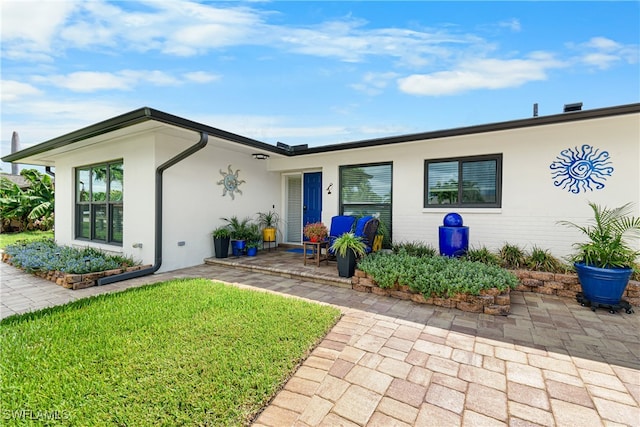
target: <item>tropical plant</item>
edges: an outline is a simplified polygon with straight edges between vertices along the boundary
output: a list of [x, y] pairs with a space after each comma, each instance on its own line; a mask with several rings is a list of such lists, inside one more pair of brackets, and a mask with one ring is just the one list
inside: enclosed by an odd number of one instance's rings
[[240, 219], [236, 216], [233, 216], [228, 218], [221, 218], [222, 220], [227, 222], [227, 225], [231, 232], [231, 238], [235, 240], [245, 240], [249, 237], [250, 231], [251, 218], [247, 217]]
[[248, 247], [258, 247], [262, 241], [262, 236], [259, 224], [251, 223], [248, 225], [246, 238]]
[[277, 228], [280, 221], [280, 217], [278, 213], [272, 210], [265, 212], [257, 212], [257, 221], [260, 227], [265, 228]]
[[0, 177], [0, 213], [3, 223], [3, 229], [9, 224], [14, 224], [19, 231], [26, 229], [50, 229], [53, 224], [54, 202], [54, 186], [50, 176], [41, 173], [34, 169], [23, 169], [20, 174], [29, 182], [29, 187], [23, 190], [16, 184], [4, 177]]
[[231, 236], [231, 231], [227, 225], [224, 226], [220, 226], [213, 230], [212, 234], [213, 238], [219, 239], [230, 238]]
[[640, 235], [640, 217], [631, 216], [633, 212], [633, 205], [628, 203], [616, 208], [608, 208], [589, 202], [591, 208], [593, 212], [593, 217], [589, 225], [581, 225], [568, 221], [559, 221], [559, 224], [574, 228], [582, 232], [590, 240], [586, 242], [573, 244], [577, 251], [571, 258], [572, 261], [601, 268], [633, 268], [636, 259], [640, 255], [640, 251], [634, 249], [625, 241], [626, 237]]
[[326, 239], [328, 235], [328, 230], [326, 226], [321, 222], [316, 222], [314, 223], [309, 223], [304, 227], [303, 232], [304, 236], [312, 240], [316, 240], [321, 241]]
[[332, 244], [330, 250], [340, 256], [346, 256], [348, 251], [351, 250], [354, 252], [357, 257], [365, 255], [366, 251], [366, 247], [363, 242], [361, 237], [355, 235], [355, 234], [351, 232], [349, 233], [345, 233], [335, 239]]

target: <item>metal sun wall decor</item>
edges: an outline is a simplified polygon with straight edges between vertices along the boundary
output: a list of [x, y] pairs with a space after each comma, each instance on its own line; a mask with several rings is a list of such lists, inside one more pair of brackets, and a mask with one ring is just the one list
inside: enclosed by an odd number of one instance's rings
[[556, 187], [560, 187], [574, 194], [588, 191], [599, 190], [605, 187], [606, 177], [611, 176], [614, 170], [611, 164], [608, 151], [601, 151], [589, 145], [585, 144], [579, 150], [578, 147], [570, 148], [561, 151], [560, 154], [550, 166], [553, 182]]
[[224, 171], [220, 169], [220, 173], [224, 178], [217, 182], [217, 185], [223, 185], [223, 198], [228, 192], [233, 201], [235, 198], [234, 192], [236, 192], [242, 196], [242, 191], [238, 187], [246, 181], [238, 179], [238, 176], [240, 171], [239, 169], [234, 173], [230, 165], [228, 165], [228, 172], [224, 172]]

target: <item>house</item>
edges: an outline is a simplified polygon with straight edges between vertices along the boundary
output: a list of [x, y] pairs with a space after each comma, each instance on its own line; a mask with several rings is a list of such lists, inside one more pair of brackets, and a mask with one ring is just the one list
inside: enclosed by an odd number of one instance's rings
[[337, 214], [375, 214], [387, 225], [394, 241], [422, 241], [438, 247], [438, 228], [447, 212], [460, 213], [469, 229], [471, 247], [497, 249], [508, 243], [531, 249], [534, 245], [562, 258], [572, 251], [572, 244], [582, 238], [576, 231], [556, 224], [561, 219], [584, 223], [592, 216], [587, 201], [613, 207], [629, 202], [640, 205], [640, 103], [590, 110], [570, 109], [560, 114], [430, 132], [314, 147], [268, 144], [146, 107], [142, 108], [7, 155], [3, 161], [56, 167], [56, 241], [69, 245], [89, 245], [125, 254], [153, 266], [152, 271], [166, 271], [199, 264], [214, 253], [210, 231], [223, 223], [221, 216], [254, 217], [256, 213], [276, 209], [283, 220], [281, 241], [299, 244], [304, 223], [320, 220], [327, 223]]

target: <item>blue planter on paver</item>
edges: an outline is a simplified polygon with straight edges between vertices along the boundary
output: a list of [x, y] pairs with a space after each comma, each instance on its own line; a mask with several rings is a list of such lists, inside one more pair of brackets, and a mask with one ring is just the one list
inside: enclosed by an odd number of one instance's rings
[[583, 263], [576, 263], [574, 264], [583, 292], [584, 298], [591, 302], [606, 305], [616, 305], [620, 303], [623, 294], [633, 270], [629, 268], [602, 268], [586, 265]]

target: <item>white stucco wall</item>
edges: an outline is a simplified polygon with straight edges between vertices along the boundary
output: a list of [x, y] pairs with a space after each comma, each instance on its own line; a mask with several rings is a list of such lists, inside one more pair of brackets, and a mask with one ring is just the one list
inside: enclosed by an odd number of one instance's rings
[[[640, 134], [638, 114], [503, 131], [348, 150], [291, 158], [270, 160], [270, 167], [272, 171], [291, 170], [294, 166], [301, 169], [322, 168], [324, 186], [334, 182], [333, 194], [323, 193], [323, 221], [328, 224], [332, 216], [339, 213], [338, 170], [340, 165], [360, 164], [393, 161], [393, 242], [418, 240], [438, 247], [438, 229], [445, 214], [452, 211], [462, 214], [465, 224], [470, 227], [470, 246], [475, 247], [485, 246], [491, 249], [498, 249], [506, 243], [516, 244], [527, 249], [537, 246], [561, 257], [571, 253], [573, 242], [584, 240], [575, 231], [556, 224], [560, 219], [583, 223], [592, 217], [588, 200], [611, 208], [633, 201], [636, 211], [640, 212], [640, 172], [638, 167], [640, 155]], [[473, 156], [495, 153], [503, 153], [502, 207], [493, 209], [467, 208], [423, 208], [424, 176], [424, 160], [430, 159]], [[564, 149], [578, 147], [584, 144], [609, 152], [614, 172], [606, 180], [604, 189], [573, 194], [553, 185], [549, 166]]]
[[[154, 233], [154, 218], [149, 208], [153, 207], [154, 165], [150, 160], [154, 158], [154, 135], [147, 133], [131, 134], [125, 137], [104, 140], [98, 143], [60, 155], [56, 162], [55, 239], [60, 244], [65, 245], [98, 247], [104, 250], [123, 254], [145, 263], [153, 263], [154, 253], [152, 244]], [[75, 207], [74, 199], [75, 167], [122, 159], [124, 167], [124, 188], [123, 201], [125, 208], [123, 222], [124, 233], [122, 247], [74, 239]], [[133, 244], [139, 242], [148, 243], [140, 249], [131, 248]]]
[[[97, 247], [107, 251], [128, 255], [145, 264], [155, 264], [155, 171], [158, 166], [197, 143], [199, 133], [160, 127], [139, 133], [132, 132], [117, 138], [99, 138], [94, 143], [56, 156], [56, 213], [55, 236], [58, 244]], [[211, 231], [224, 223], [220, 218], [234, 216], [255, 218], [258, 211], [278, 210], [281, 204], [280, 193], [280, 174], [266, 171], [266, 162], [253, 159], [249, 148], [210, 137], [206, 147], [167, 169], [163, 176], [163, 243], [161, 272], [201, 264], [204, 259], [214, 255]], [[74, 168], [123, 158], [124, 168], [124, 232], [122, 247], [74, 239]], [[239, 178], [247, 181], [239, 186], [243, 194], [235, 194], [235, 200], [223, 195], [222, 187], [216, 184], [222, 177], [220, 169], [226, 172], [229, 164], [234, 172], [240, 169]], [[143, 244], [135, 249], [133, 244]]]
[[[210, 233], [218, 226], [226, 223], [220, 219], [235, 216], [241, 219], [248, 217], [255, 219], [257, 213], [272, 210], [280, 211], [281, 202], [280, 193], [280, 174], [266, 171], [267, 161], [252, 159], [251, 150], [244, 149], [239, 151], [237, 145], [219, 141], [212, 137], [205, 148], [167, 170], [164, 175], [164, 210], [163, 255], [162, 271], [200, 264], [205, 258], [214, 256], [213, 241]], [[239, 188], [242, 194], [235, 193], [233, 200], [229, 193], [223, 197], [223, 187], [217, 184], [223, 177], [220, 170], [227, 174], [229, 164], [235, 174], [239, 168], [238, 178], [245, 181]], [[158, 165], [178, 153], [175, 137], [166, 137], [159, 138], [157, 147]], [[180, 145], [183, 149], [196, 142], [192, 140]], [[179, 242], [184, 242], [184, 246], [179, 246]]]
[[[165, 171], [164, 180], [163, 258], [160, 272], [201, 264], [204, 258], [214, 255], [210, 231], [223, 223], [220, 217], [254, 217], [258, 211], [276, 210], [284, 218], [286, 214], [285, 174], [312, 171], [323, 171], [323, 189], [333, 182], [332, 194], [323, 191], [323, 220], [327, 225], [339, 212], [339, 166], [393, 161], [393, 242], [422, 241], [437, 247], [439, 227], [445, 214], [451, 211], [460, 212], [470, 230], [470, 246], [497, 249], [506, 243], [516, 244], [527, 249], [537, 246], [563, 257], [572, 251], [571, 244], [583, 239], [577, 232], [557, 224], [560, 219], [584, 223], [592, 217], [587, 200], [613, 208], [632, 201], [640, 216], [640, 115], [634, 114], [501, 131], [291, 157], [272, 155], [269, 160], [254, 160], [250, 154], [259, 150], [211, 137], [206, 147]], [[111, 132], [47, 154], [47, 161], [56, 166], [56, 240], [62, 244], [86, 246], [89, 242], [74, 240], [74, 168], [119, 159], [124, 159], [124, 241], [122, 247], [89, 243], [100, 248], [129, 255], [146, 264], [154, 264], [155, 168], [195, 144], [199, 138], [199, 133], [151, 122]], [[502, 207], [490, 209], [468, 208], [423, 208], [424, 160], [475, 155], [503, 153]], [[606, 179], [604, 189], [573, 194], [553, 185], [549, 166], [564, 149], [579, 147], [584, 144], [609, 152], [614, 173]], [[222, 196], [223, 188], [218, 183], [229, 165], [246, 182], [240, 186], [242, 194]], [[142, 248], [133, 248], [134, 243], [142, 243]]]

